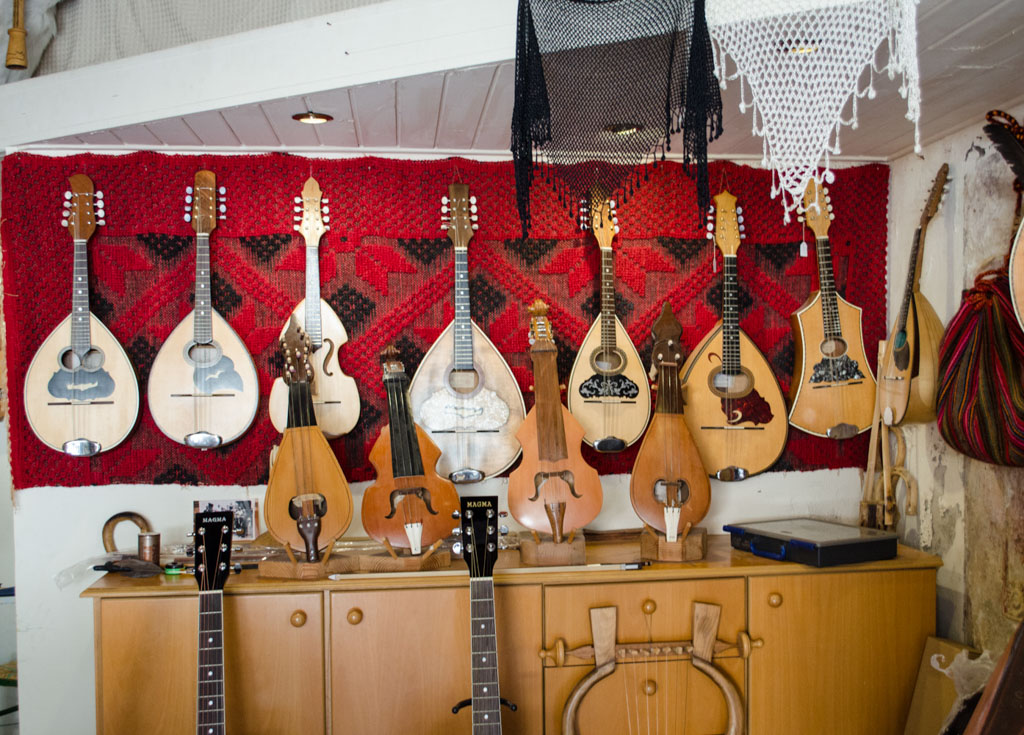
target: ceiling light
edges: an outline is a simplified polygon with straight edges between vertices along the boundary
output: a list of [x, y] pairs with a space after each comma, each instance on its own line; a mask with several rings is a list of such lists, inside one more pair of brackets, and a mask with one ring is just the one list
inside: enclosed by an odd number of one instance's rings
[[614, 123], [604, 126], [603, 131], [618, 135], [626, 136], [634, 134], [640, 131], [643, 126], [638, 123]]
[[327, 114], [311, 111], [292, 115], [292, 119], [302, 123], [314, 125], [332, 121], [333, 117]]

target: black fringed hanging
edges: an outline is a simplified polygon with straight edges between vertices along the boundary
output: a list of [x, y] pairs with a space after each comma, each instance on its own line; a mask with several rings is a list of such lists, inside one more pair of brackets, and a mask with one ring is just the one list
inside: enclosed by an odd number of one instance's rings
[[704, 0], [519, 0], [515, 102], [512, 124], [512, 145], [519, 212], [525, 237], [530, 224], [530, 189], [537, 176], [554, 188], [562, 202], [575, 216], [580, 200], [596, 190], [625, 202], [646, 177], [645, 164], [663, 161], [676, 133], [689, 175], [696, 180], [700, 217], [710, 202], [707, 172], [707, 145], [722, 133], [720, 88], [714, 75], [711, 45], [705, 19]]

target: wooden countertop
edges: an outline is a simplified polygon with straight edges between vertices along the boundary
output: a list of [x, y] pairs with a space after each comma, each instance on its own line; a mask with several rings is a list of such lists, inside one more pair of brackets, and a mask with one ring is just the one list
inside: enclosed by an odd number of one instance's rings
[[[640, 542], [610, 541], [594, 541], [587, 544], [587, 565], [574, 567], [506, 567], [495, 570], [495, 582], [500, 585], [544, 584], [563, 585], [620, 582], [648, 582], [668, 580], [763, 576], [796, 574], [853, 573], [868, 571], [938, 568], [943, 564], [939, 557], [900, 545], [897, 557], [891, 560], [818, 568], [791, 562], [781, 562], [762, 558], [731, 548], [729, 535], [709, 535], [707, 559], [688, 563], [655, 563], [640, 569], [622, 569], [621, 564], [638, 561]], [[225, 587], [225, 594], [251, 594], [316, 591], [337, 591], [464, 586], [468, 581], [466, 566], [461, 559], [453, 560], [451, 569], [425, 572], [404, 573], [346, 574], [337, 580], [285, 580], [259, 577], [256, 570], [244, 570], [239, 574], [232, 574]], [[82, 597], [102, 598], [107, 597], [180, 596], [194, 595], [198, 591], [193, 575], [161, 576], [142, 579], [129, 578], [121, 574], [112, 573], [105, 575], [83, 592]]]

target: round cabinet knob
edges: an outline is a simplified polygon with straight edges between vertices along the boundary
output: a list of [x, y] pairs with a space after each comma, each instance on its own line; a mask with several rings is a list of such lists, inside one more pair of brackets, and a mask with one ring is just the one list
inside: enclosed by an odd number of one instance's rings
[[363, 612], [358, 608], [353, 608], [348, 611], [346, 618], [350, 625], [356, 625], [360, 624], [363, 619]]
[[307, 622], [307, 614], [302, 610], [295, 610], [290, 617], [290, 623], [293, 627], [300, 628]]
[[644, 693], [648, 696], [653, 696], [657, 691], [657, 685], [655, 681], [651, 680], [647, 680], [644, 682], [643, 689]]
[[645, 615], [649, 615], [653, 614], [657, 610], [657, 606], [656, 602], [650, 599], [648, 599], [643, 602], [642, 606], [642, 610]]
[[769, 606], [774, 608], [778, 608], [782, 605], [783, 599], [781, 593], [774, 592], [769, 594], [767, 601]]

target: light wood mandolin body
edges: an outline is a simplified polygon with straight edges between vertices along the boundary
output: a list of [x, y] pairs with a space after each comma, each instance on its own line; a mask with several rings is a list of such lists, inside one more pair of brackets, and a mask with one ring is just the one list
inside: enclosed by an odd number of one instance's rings
[[[404, 527], [405, 519], [422, 523], [422, 545], [425, 549], [438, 540], [447, 537], [460, 522], [451, 515], [459, 509], [459, 499], [453, 483], [438, 474], [435, 469], [441, 452], [421, 427], [416, 426], [416, 433], [424, 474], [395, 478], [393, 471], [390, 426], [386, 424], [368, 456], [376, 471], [376, 481], [364, 492], [361, 510], [362, 523], [368, 535], [382, 542], [386, 538], [393, 547], [410, 548], [410, 542]], [[431, 512], [422, 498], [407, 492], [421, 489], [430, 500]], [[393, 496], [395, 512], [391, 518], [386, 517], [391, 513]]]
[[[91, 345], [103, 353], [104, 360], [100, 370], [93, 373], [82, 368], [77, 374], [60, 369], [60, 355], [71, 345], [71, 314], [67, 317], [49, 334], [32, 359], [25, 377], [24, 392], [25, 411], [31, 428], [38, 438], [52, 448], [62, 452], [64, 443], [84, 438], [100, 445], [100, 451], [106, 451], [120, 444], [134, 427], [138, 414], [140, 397], [135, 371], [126, 353], [113, 335], [99, 319], [89, 313]], [[50, 388], [55, 377], [65, 377], [63, 395], [52, 395]], [[66, 397], [70, 391], [83, 396], [85, 400]], [[101, 388], [105, 381], [109, 390]]]
[[518, 384], [507, 363], [480, 327], [473, 321], [473, 362], [479, 381], [476, 390], [459, 394], [449, 385], [449, 374], [453, 368], [454, 326], [453, 321], [441, 334], [423, 358], [410, 384], [409, 393], [410, 403], [416, 423], [426, 431], [442, 453], [436, 469], [442, 477], [450, 477], [451, 473], [466, 468], [478, 469], [487, 478], [507, 470], [520, 454], [520, 445], [515, 436], [525, 417], [525, 405]]
[[878, 386], [881, 416], [890, 415], [889, 425], [912, 423], [928, 423], [936, 419], [936, 402], [938, 379], [938, 349], [944, 333], [943, 325], [930, 304], [920, 291], [915, 291], [912, 296], [906, 326], [906, 335], [909, 357], [906, 368], [901, 370], [896, 363], [893, 353], [893, 335], [890, 336], [879, 372]]
[[[602, 506], [603, 496], [599, 475], [583, 458], [579, 448], [585, 432], [565, 406], [561, 406], [567, 458], [555, 461], [541, 460], [539, 454], [537, 412], [536, 407], [530, 410], [517, 433], [523, 452], [523, 460], [509, 476], [508, 498], [509, 510], [520, 524], [539, 533], [551, 533], [551, 527], [544, 499], [565, 501], [563, 528], [566, 535], [583, 527], [597, 516]], [[566, 481], [557, 475], [571, 472], [574, 491], [580, 498], [574, 497]], [[542, 474], [549, 477], [538, 485], [537, 478]], [[538, 494], [536, 501], [529, 499]]]
[[318, 425], [288, 428], [284, 433], [270, 472], [264, 504], [264, 514], [268, 530], [276, 540], [297, 550], [305, 549], [305, 543], [288, 508], [293, 497], [311, 493], [320, 493], [327, 501], [326, 511], [321, 520], [318, 547], [325, 550], [348, 529], [353, 515], [353, 499], [346, 479], [334, 454]]
[[[317, 422], [322, 432], [330, 439], [349, 433], [357, 422], [361, 408], [360, 399], [355, 380], [342, 372], [338, 358], [339, 347], [348, 341], [347, 333], [340, 319], [331, 307], [321, 298], [320, 311], [322, 335], [322, 345], [310, 358], [315, 377], [313, 383], [313, 403]], [[287, 425], [288, 407], [288, 387], [279, 376], [274, 381], [269, 398], [268, 409], [272, 423], [279, 432], [284, 432]], [[305, 332], [305, 298], [292, 311], [291, 317]], [[282, 338], [288, 328], [290, 322], [286, 321], [281, 333]]]
[[159, 429], [174, 441], [185, 444], [187, 436], [197, 432], [208, 432], [221, 438], [221, 444], [226, 444], [240, 437], [252, 423], [258, 407], [259, 391], [255, 366], [244, 343], [216, 310], [211, 310], [213, 340], [219, 345], [223, 356], [231, 363], [221, 362], [197, 378], [196, 369], [186, 361], [185, 352], [193, 341], [195, 312], [190, 312], [170, 334], [155, 358], [148, 381], [148, 400], [150, 411]]
[[[845, 355], [856, 362], [862, 377], [833, 382], [815, 380], [822, 369], [829, 371], [821, 350], [824, 334], [821, 294], [816, 290], [804, 305], [791, 318], [795, 347], [794, 374], [790, 390], [791, 401], [789, 419], [792, 425], [808, 433], [824, 437], [842, 438], [866, 431], [871, 426], [875, 400], [875, 379], [865, 354], [861, 321], [862, 310], [835, 294], [841, 331], [847, 345]], [[822, 366], [816, 376], [815, 366]]]
[[583, 441], [592, 446], [599, 440], [609, 437], [621, 439], [627, 447], [641, 438], [650, 418], [651, 408], [650, 387], [646, 371], [637, 351], [619, 319], [615, 317], [615, 342], [622, 364], [612, 377], [613, 389], [618, 389], [617, 382], [632, 395], [609, 396], [593, 395], [593, 388], [602, 389], [602, 374], [595, 364], [601, 349], [601, 316], [592, 325], [579, 349], [569, 378], [567, 394], [568, 409], [584, 429]]
[[722, 369], [723, 341], [722, 324], [720, 320], [690, 354], [681, 371], [686, 407], [684, 417], [705, 468], [710, 476], [724, 475], [719, 479], [729, 479], [729, 468], [743, 469], [746, 476], [757, 474], [772, 466], [784, 450], [788, 435], [788, 420], [785, 399], [769, 362], [745, 332], [738, 330], [744, 388], [738, 396], [725, 398], [712, 388], [711, 381]]

